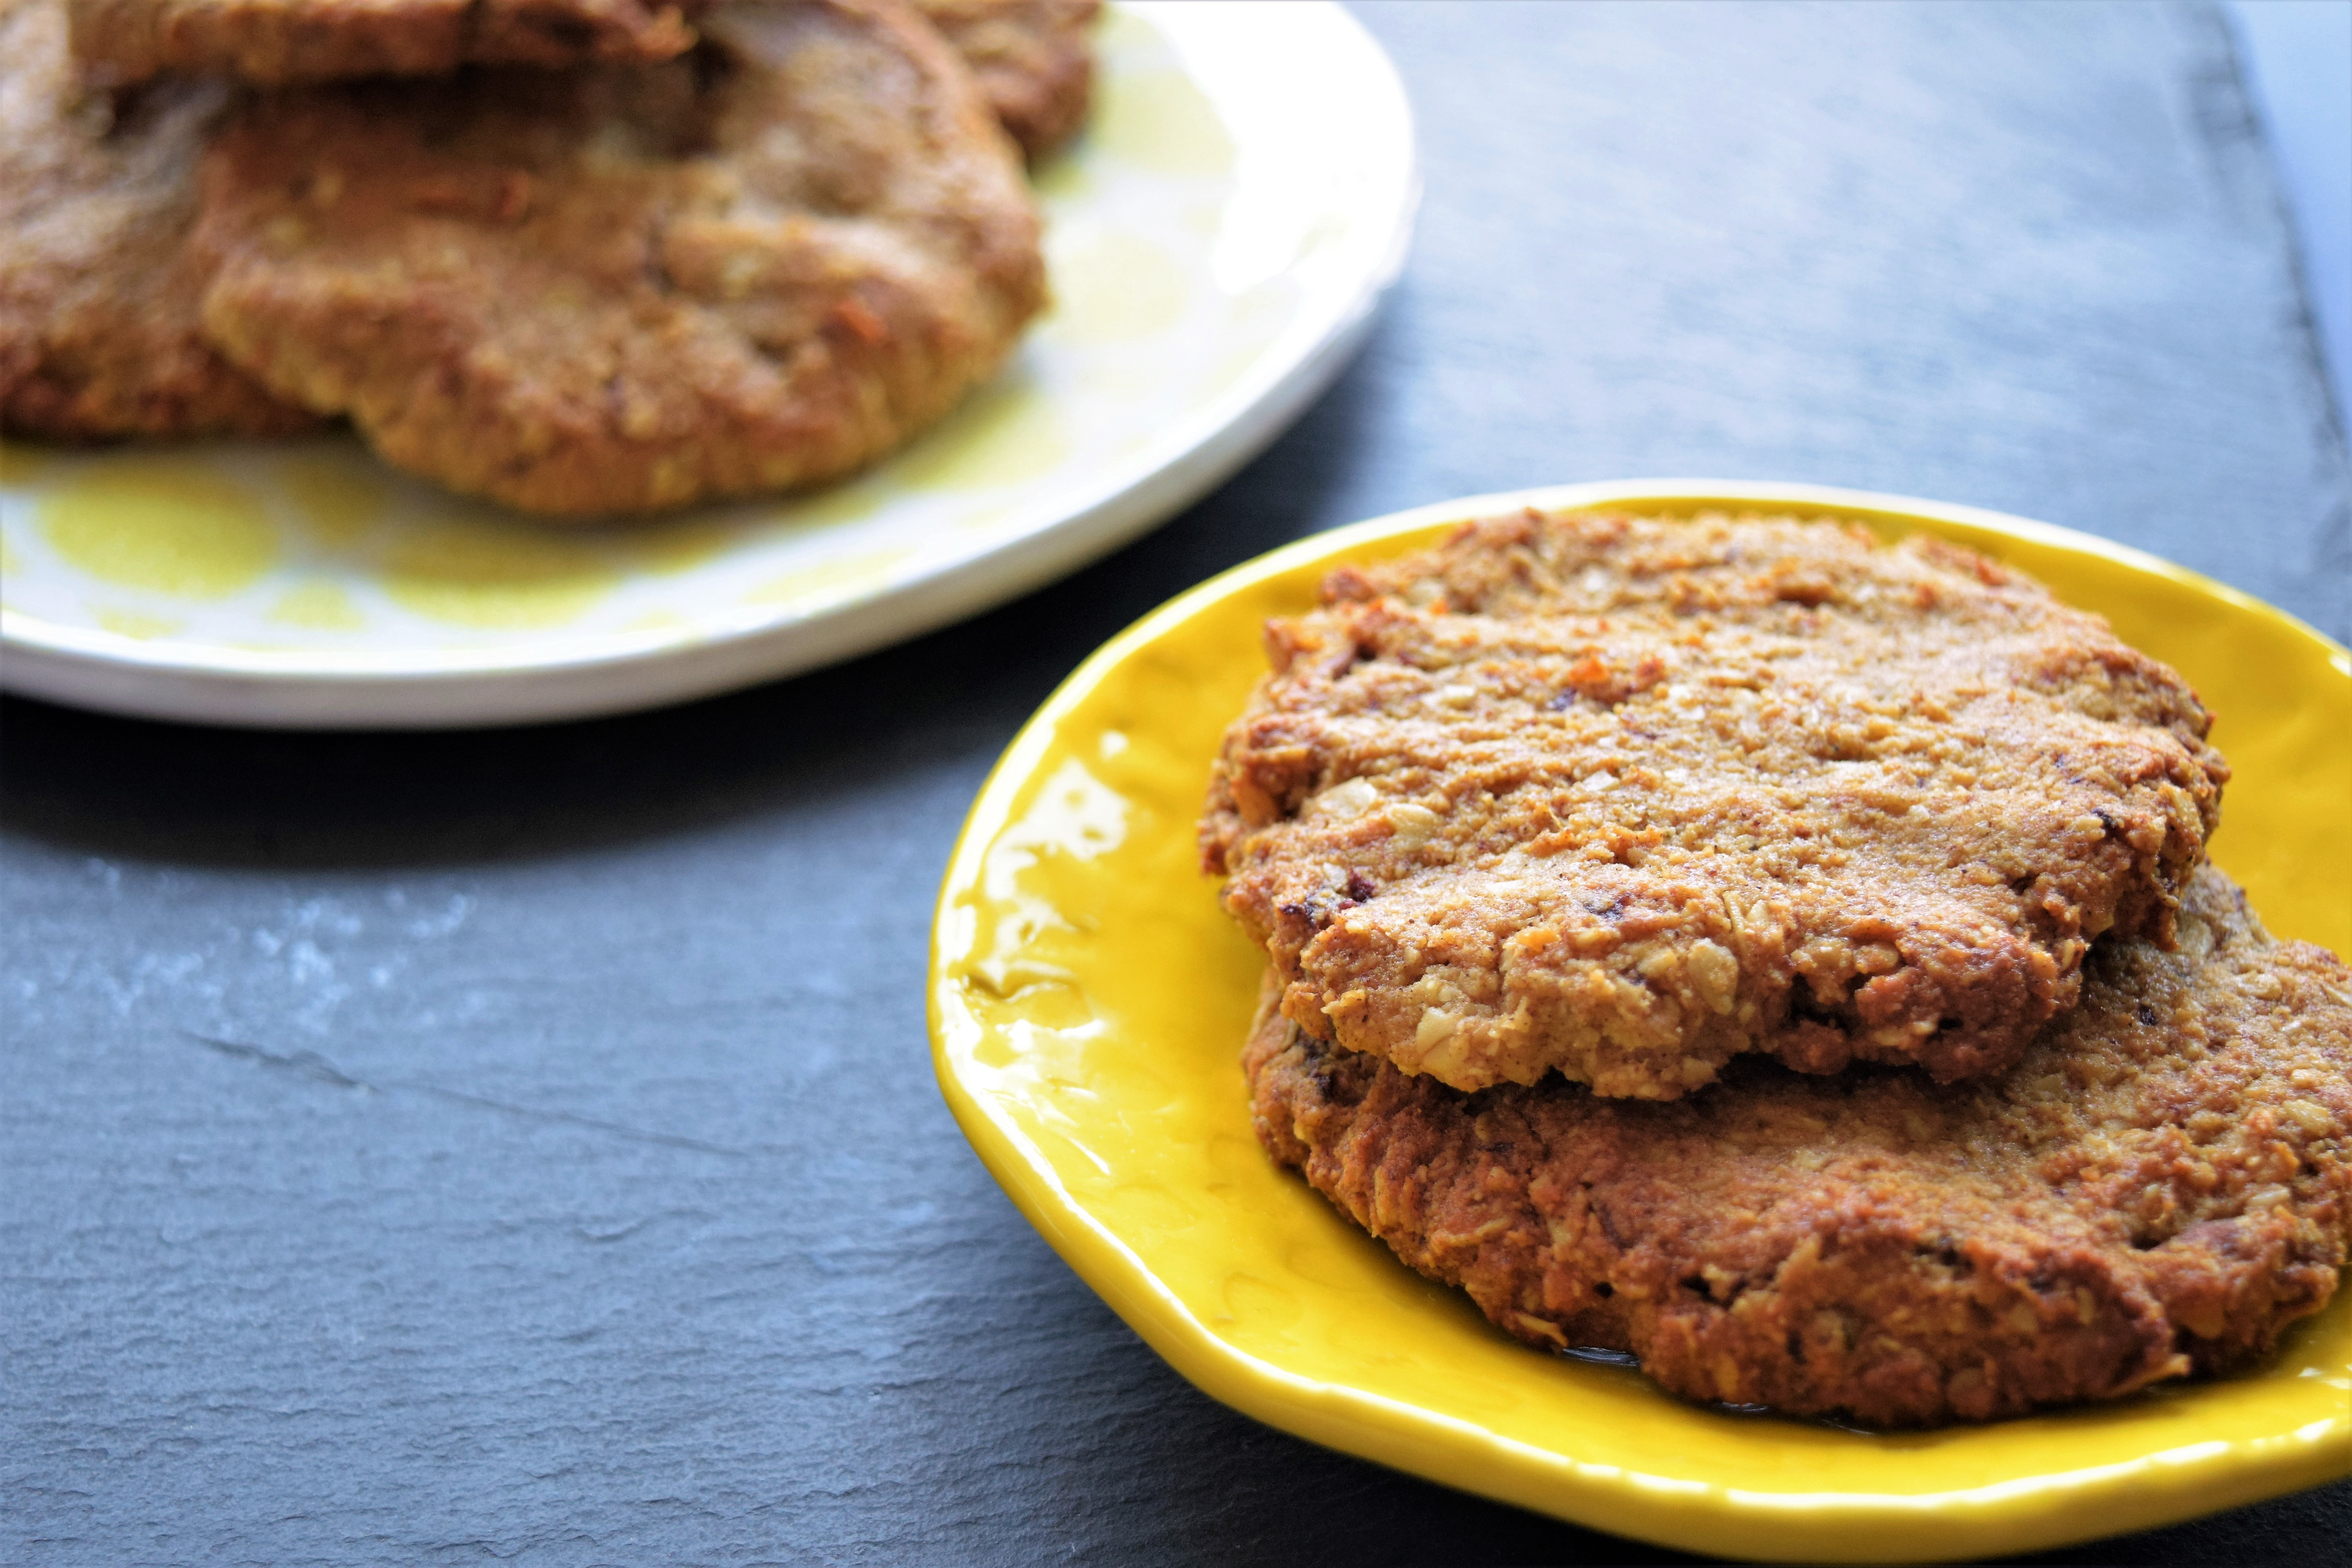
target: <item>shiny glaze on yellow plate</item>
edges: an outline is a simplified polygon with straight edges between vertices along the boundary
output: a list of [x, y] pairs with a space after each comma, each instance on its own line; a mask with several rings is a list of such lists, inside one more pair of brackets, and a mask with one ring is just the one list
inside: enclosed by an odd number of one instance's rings
[[1664, 1394], [1637, 1373], [1538, 1354], [1494, 1331], [1462, 1295], [1422, 1279], [1260, 1152], [1236, 1061], [1262, 959], [1219, 910], [1195, 860], [1193, 825], [1218, 738], [1264, 668], [1257, 630], [1266, 616], [1304, 608], [1328, 567], [1420, 547], [1456, 521], [1524, 506], [1783, 510], [1859, 520], [1888, 537], [1925, 529], [2016, 564], [2184, 672], [2220, 716], [2214, 737], [2235, 766], [2214, 858], [2243, 883], [2274, 932], [2352, 948], [2352, 657], [2281, 612], [2150, 556], [2053, 527], [1969, 509], [1811, 487], [1653, 481], [1538, 490], [1446, 503], [1309, 538], [1225, 574], [1166, 605], [1101, 648], [1053, 696], [1011, 746], [975, 803], [944, 880], [934, 930], [929, 1003], [936, 1066], [947, 1101], [990, 1171], [1072, 1268], [1187, 1378], [1222, 1402], [1305, 1437], [1451, 1485], [1609, 1531], [1693, 1550], [1754, 1558], [1916, 1561], [2032, 1550], [2168, 1522], [2352, 1475], [2352, 1289], [2295, 1330], [2267, 1368], [2231, 1380], [2172, 1385], [2125, 1402], [1983, 1426], [1884, 1436], [1695, 1406]]

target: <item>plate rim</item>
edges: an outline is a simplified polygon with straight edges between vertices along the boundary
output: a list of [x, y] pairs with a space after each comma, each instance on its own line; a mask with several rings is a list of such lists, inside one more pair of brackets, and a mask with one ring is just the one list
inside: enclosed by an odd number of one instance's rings
[[[1318, 298], [1269, 344], [1249, 371], [1131, 458], [1110, 465], [1095, 483], [1067, 498], [1054, 521], [996, 542], [982, 540], [914, 575], [840, 603], [743, 618], [741, 624], [693, 636], [615, 630], [587, 639], [453, 651], [267, 650], [127, 635], [0, 608], [0, 690], [133, 717], [278, 729], [338, 730], [461, 728], [591, 718], [686, 701], [816, 669], [950, 625], [1061, 578], [1177, 515], [1270, 446], [1329, 387], [1362, 346], [1410, 252], [1423, 193], [1415, 116], [1399, 70], [1375, 36], [1336, 0], [1307, 0], [1298, 11], [1348, 36], [1368, 74], [1360, 92], [1370, 114], [1395, 126], [1403, 163], [1382, 190], [1394, 203], [1371, 216], [1385, 226], [1368, 267]], [[1186, 9], [1164, 0], [1113, 0], [1114, 5], [1156, 24]]]
[[[1423, 1406], [1297, 1373], [1243, 1350], [1215, 1334], [1129, 1246], [1070, 1195], [1048, 1161], [961, 1079], [947, 1038], [952, 907], [980, 882], [983, 858], [1066, 721], [1121, 663], [1215, 601], [1332, 555], [1435, 526], [1531, 507], [1551, 510], [1643, 503], [1681, 510], [1714, 504], [1811, 509], [1863, 519], [1943, 521], [2091, 555], [2186, 586], [2312, 639], [2338, 673], [2352, 681], [2352, 649], [2286, 611], [2150, 552], [2059, 525], [1968, 505], [1818, 484], [1701, 479], [1639, 479], [1533, 487], [1433, 502], [1311, 534], [1217, 574], [1150, 610], [1089, 655], [1041, 704], [992, 768], [961, 823], [936, 900], [926, 980], [926, 1009], [935, 1078], [949, 1108], [985, 1169], [1069, 1268], [1163, 1359], [1202, 1393], [1265, 1424], [1364, 1459], [1570, 1521], [1664, 1545], [1754, 1559], [1916, 1562], [2051, 1548], [2181, 1521], [2352, 1476], [2352, 1416], [2318, 1434], [2283, 1433], [2258, 1454], [2235, 1442], [2222, 1455], [2168, 1449], [2085, 1470], [2004, 1479], [1927, 1494], [1722, 1491], [1708, 1497], [1639, 1498], [1641, 1477], [1585, 1475], [1586, 1463]], [[2100, 1501], [2120, 1505], [2105, 1521], [2084, 1518]], [[1932, 1521], [1935, 1542], [1919, 1543], [1916, 1530]]]

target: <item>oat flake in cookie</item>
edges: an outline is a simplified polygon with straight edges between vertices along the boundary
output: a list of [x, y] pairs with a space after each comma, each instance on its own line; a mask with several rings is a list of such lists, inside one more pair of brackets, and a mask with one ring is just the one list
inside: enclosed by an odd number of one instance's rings
[[0, 0], [0, 432], [62, 439], [283, 433], [315, 424], [314, 416], [277, 398], [210, 349], [198, 335], [198, 306], [206, 274], [187, 247], [196, 205], [194, 166], [208, 130], [222, 115], [228, 95], [218, 84], [173, 81], [125, 95], [90, 91], [79, 81], [68, 54], [62, 0]]
[[345, 412], [385, 459], [459, 489], [554, 516], [624, 512], [809, 484], [855, 469], [939, 417], [999, 365], [1045, 297], [1036, 216], [1017, 159], [964, 67], [933, 29], [892, 0], [746, 0], [706, 14], [698, 47], [673, 62], [565, 73], [472, 69], [447, 79], [311, 88], [264, 98], [225, 131], [205, 162], [200, 243], [219, 260], [204, 321], [223, 352], [284, 395], [320, 411]]
[[2226, 878], [2208, 867], [2192, 879], [2175, 953], [2137, 937], [2103, 942], [2088, 964], [2081, 1008], [2047, 1028], [2009, 1075], [1941, 1089], [1915, 1073], [1865, 1068], [1830, 1079], [1744, 1060], [1710, 1090], [1671, 1104], [1605, 1099], [1559, 1080], [1467, 1094], [1310, 1038], [1266, 1002], [1244, 1055], [1261, 1141], [1418, 1270], [1465, 1289], [1496, 1324], [1534, 1346], [1629, 1350], [1657, 1382], [1685, 1396], [1900, 1426], [2012, 1415], [2041, 1405], [2119, 1396], [2167, 1378], [2244, 1368], [2270, 1351], [2284, 1327], [2327, 1303], [2352, 1244], [2352, 970], [2321, 948], [2271, 941]]
[[1709, 1083], [1734, 1055], [1759, 1050], [1811, 1073], [1864, 1061], [1917, 1063], [1944, 1082], [2007, 1068], [2043, 1023], [2074, 1005], [2083, 954], [2102, 932], [2169, 942], [2178, 895], [2216, 823], [2227, 767], [2205, 742], [2210, 719], [2181, 678], [2021, 575], [1933, 539], [1883, 548], [1858, 529], [1785, 519], [1545, 516], [1533, 512], [1467, 525], [1438, 549], [1384, 565], [1333, 573], [1318, 610], [1267, 627], [1273, 671], [1224, 738], [1202, 830], [1205, 866], [1226, 876], [1223, 902], [1275, 962], [1286, 1015], [1313, 1035], [1465, 1089], [1561, 1073], [1606, 1095], [1668, 1099]]

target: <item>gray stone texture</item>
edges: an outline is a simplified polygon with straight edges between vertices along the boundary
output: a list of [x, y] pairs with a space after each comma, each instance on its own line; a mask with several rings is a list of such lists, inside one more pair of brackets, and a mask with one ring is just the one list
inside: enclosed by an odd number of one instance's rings
[[[1227, 1412], [1183, 1384], [1066, 1271], [989, 1181], [938, 1100], [924, 1039], [922, 982], [930, 899], [966, 803], [1025, 714], [1097, 641], [1199, 577], [1310, 531], [1447, 496], [1529, 484], [1650, 474], [1805, 479], [1908, 492], [2018, 511], [2147, 547], [2352, 637], [2352, 481], [2313, 346], [2273, 177], [2218, 17], [2201, 6], [1881, 5], [1364, 7], [1417, 104], [1428, 195], [1411, 266], [1365, 355], [1299, 426], [1221, 491], [1114, 559], [978, 620], [853, 664], [711, 702], [625, 720], [488, 733], [303, 737], [142, 724], [7, 701], [0, 819], [0, 1561], [80, 1563], [1349, 1563], [1677, 1560], [1330, 1455]], [[2330, 1561], [2352, 1541], [2352, 1484], [2061, 1555], [2073, 1562]]]

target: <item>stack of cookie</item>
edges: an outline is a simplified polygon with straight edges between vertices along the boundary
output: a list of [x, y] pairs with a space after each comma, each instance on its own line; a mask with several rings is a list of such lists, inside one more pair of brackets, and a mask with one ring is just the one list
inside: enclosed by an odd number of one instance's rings
[[1855, 529], [1795, 520], [1528, 514], [1467, 525], [1436, 551], [1330, 576], [1317, 611], [1268, 627], [1274, 670], [1225, 737], [1202, 830], [1204, 862], [1271, 967], [1245, 1060], [1262, 1142], [1418, 1269], [1465, 1289], [1499, 1327], [1538, 1347], [1628, 1356], [1682, 1395], [1895, 1426], [2000, 1416], [2249, 1364], [2332, 1294], [2352, 1243], [2352, 970], [2319, 947], [2273, 941], [2205, 853], [2230, 770], [2206, 740], [2211, 719], [2177, 673], [1995, 563], [1924, 538], [1887, 549]]
[[1070, 134], [1087, 108], [1092, 0], [0, 0], [0, 430], [52, 438], [285, 433], [345, 416], [386, 460], [457, 489], [558, 518], [629, 512], [816, 483], [860, 467], [936, 419], [999, 366], [1045, 297], [1037, 217], [1022, 163]]

